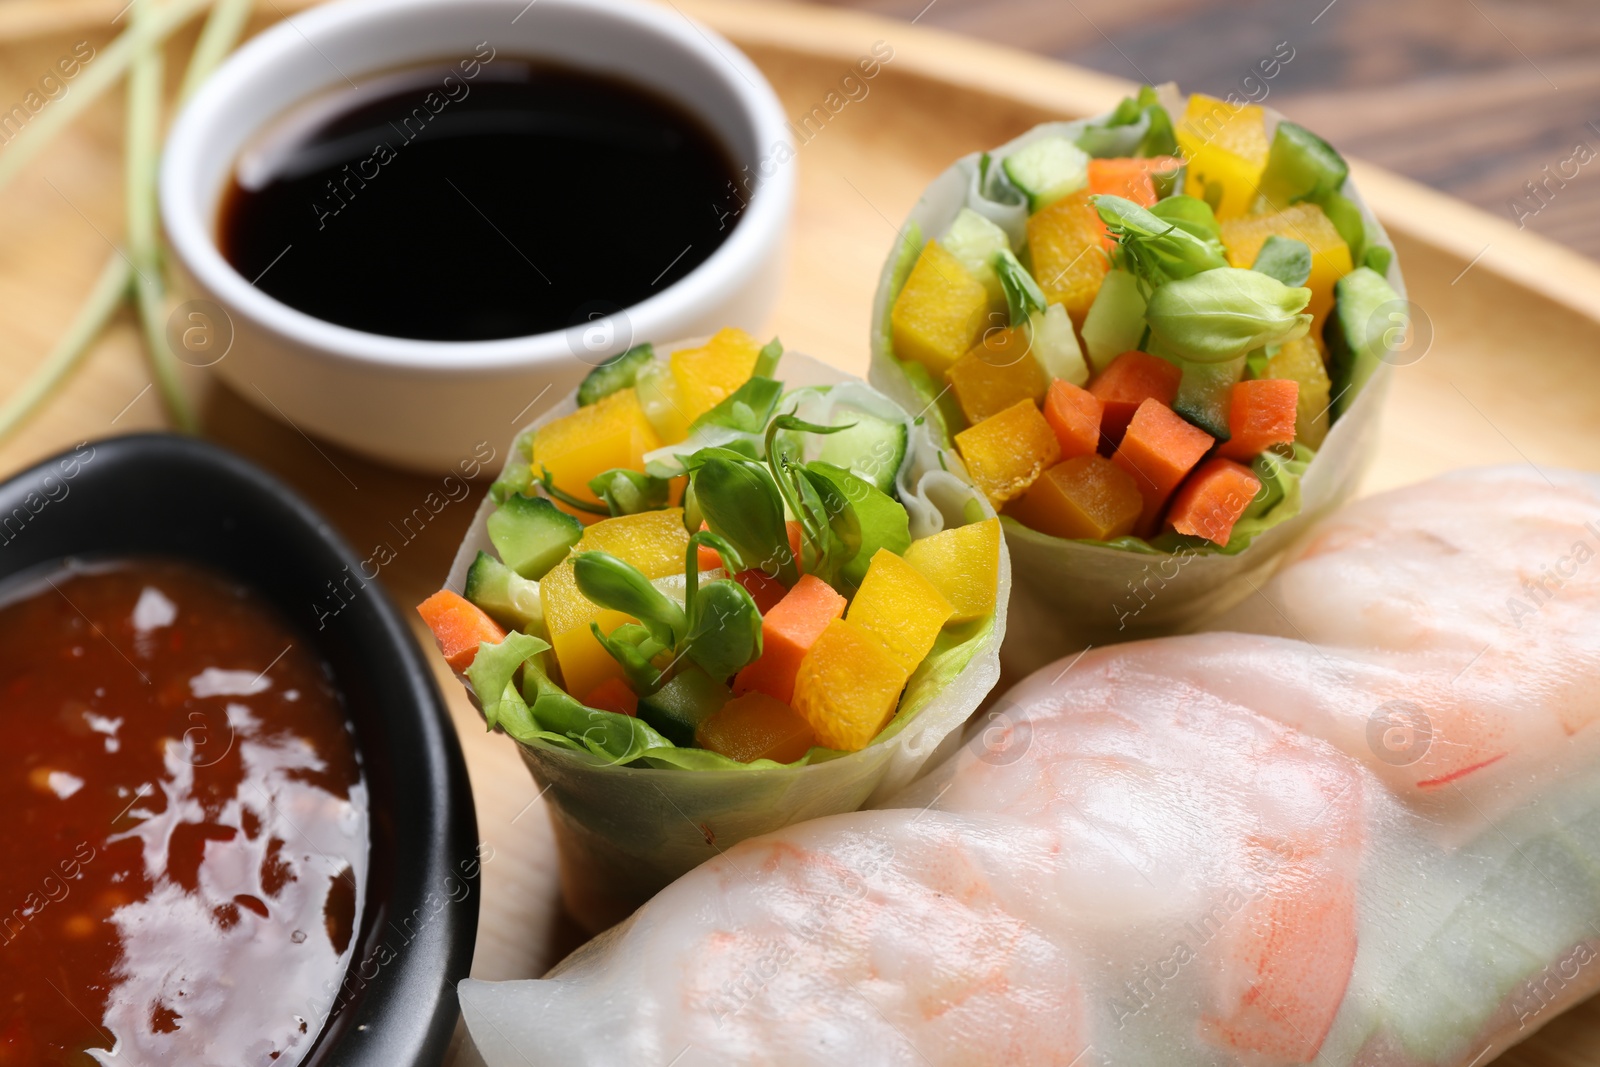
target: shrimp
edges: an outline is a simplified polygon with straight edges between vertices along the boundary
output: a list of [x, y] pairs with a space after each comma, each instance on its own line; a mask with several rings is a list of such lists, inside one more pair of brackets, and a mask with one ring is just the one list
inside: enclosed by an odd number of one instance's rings
[[[1464, 1067], [1526, 1034], [1600, 983], [1600, 736], [1589, 713], [1600, 690], [1600, 580], [1583, 571], [1573, 546], [1600, 517], [1596, 479], [1492, 471], [1458, 476], [1360, 504], [1317, 529], [1255, 598], [1222, 620], [1228, 629], [1094, 650], [1039, 671], [1008, 692], [956, 752], [880, 809], [830, 817], [744, 842], [687, 875], [542, 980], [461, 985], [466, 1025], [487, 1064], [871, 1064], [1174, 1065]], [[1544, 567], [1564, 582], [1518, 621], [1505, 616], [1507, 598]]]
[[[1299, 729], [1313, 731], [1370, 763], [1393, 785], [1424, 794], [1527, 774], [1550, 776], [1550, 761], [1569, 749], [1565, 742], [1593, 724], [1600, 711], [1591, 679], [1600, 671], [1600, 630], [1593, 624], [1600, 593], [1600, 509], [1593, 476], [1520, 467], [1463, 472], [1354, 504], [1319, 526], [1290, 556], [1267, 587], [1213, 624], [1213, 629], [1282, 635], [1312, 642], [1324, 653], [1325, 697], [1315, 709], [1285, 718]], [[1384, 670], [1405, 678], [1404, 688], [1378, 680]]]

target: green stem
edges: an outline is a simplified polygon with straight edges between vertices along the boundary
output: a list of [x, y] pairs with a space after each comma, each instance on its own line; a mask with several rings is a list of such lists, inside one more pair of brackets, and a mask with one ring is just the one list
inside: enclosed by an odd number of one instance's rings
[[179, 103], [187, 101], [226, 56], [233, 51], [254, 8], [254, 0], [216, 0], [193, 51], [179, 94]]
[[613, 518], [611, 510], [607, 507], [585, 501], [555, 486], [553, 480], [553, 475], [547, 468], [541, 467], [542, 475], [537, 479], [548, 496], [575, 509], [588, 513]]
[[94, 288], [67, 331], [52, 351], [18, 391], [0, 409], [0, 440], [5, 439], [33, 414], [40, 405], [78, 365], [117, 310], [128, 290], [133, 274], [129, 261], [120, 253], [115, 253], [108, 260]]
[[[155, 52], [170, 34], [213, 0], [173, 0], [165, 7], [149, 11], [100, 55], [74, 86], [76, 92], [55, 103], [43, 119], [29, 126], [0, 159], [0, 187], [13, 176], [57, 134], [147, 52]], [[0, 441], [6, 438], [28, 419], [79, 364], [116, 311], [134, 278], [130, 257], [119, 250], [109, 257], [98, 281], [63, 338], [18, 391], [0, 409]], [[254, 0], [220, 0], [212, 9], [187, 68], [179, 100], [187, 99], [235, 46], [254, 5]], [[152, 151], [144, 162], [146, 177], [134, 182], [132, 170], [134, 116], [130, 113], [129, 237], [132, 244], [136, 227], [142, 227], [152, 245], [155, 239], [155, 179], [160, 155]], [[140, 283], [136, 293], [145, 342], [153, 352], [166, 352], [165, 333], [152, 337], [149, 323], [158, 320], [162, 304], [159, 282], [153, 288]], [[142, 188], [149, 212], [134, 206], [134, 187]], [[156, 271], [140, 266], [149, 278], [158, 278]], [[159, 65], [154, 80], [159, 105]], [[150, 7], [150, 0], [139, 0], [140, 8]], [[152, 120], [159, 126], [158, 110]], [[135, 94], [130, 80], [130, 101]]]
[[[183, 433], [197, 433], [198, 422], [182, 384], [178, 362], [165, 339], [166, 296], [158, 238], [156, 181], [159, 164], [163, 89], [165, 70], [163, 50], [153, 46], [135, 57], [128, 79], [125, 155], [125, 207], [129, 252], [136, 273], [135, 298], [144, 345], [154, 379], [173, 423]], [[152, 0], [139, 0], [134, 4], [132, 29], [139, 32], [160, 14]]]
[[[146, 49], [160, 45], [178, 28], [200, 11], [209, 6], [214, 0], [172, 0], [155, 12], [142, 24], [132, 26], [90, 61], [75, 80], [71, 91], [53, 102], [0, 153], [0, 190], [20, 172], [43, 148], [128, 71], [136, 57]], [[141, 5], [151, 0], [140, 0]]]

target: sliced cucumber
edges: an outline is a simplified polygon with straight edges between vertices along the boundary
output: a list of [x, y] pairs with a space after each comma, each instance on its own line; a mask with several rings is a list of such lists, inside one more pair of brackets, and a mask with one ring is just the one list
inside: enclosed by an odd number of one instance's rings
[[590, 371], [578, 389], [577, 402], [579, 406], [592, 405], [605, 397], [634, 385], [640, 369], [654, 359], [653, 346], [647, 342], [635, 346], [595, 367]]
[[1087, 186], [1089, 155], [1065, 137], [1046, 137], [1029, 144], [1005, 159], [1003, 168], [1007, 176], [1028, 198], [1030, 214]]
[[946, 386], [936, 383], [924, 364], [914, 361], [899, 361], [900, 367], [917, 395], [926, 419], [932, 419], [941, 433], [942, 442], [947, 444], [953, 439], [953, 435], [967, 428], [966, 420], [951, 390]]
[[906, 456], [908, 436], [906, 424], [901, 421], [891, 421], [851, 409], [835, 409], [835, 423], [855, 423], [849, 428], [820, 438], [822, 444], [815, 459], [845, 468], [886, 493], [893, 495], [895, 480]]
[[1185, 360], [1181, 362], [1183, 374], [1173, 405], [1173, 410], [1220, 442], [1231, 437], [1229, 425], [1230, 397], [1232, 387], [1242, 378], [1246, 365], [1246, 356], [1220, 363], [1204, 364]]
[[1049, 377], [1062, 379], [1080, 387], [1086, 385], [1089, 379], [1089, 370], [1070, 318], [1063, 304], [1052, 304], [1041, 314], [1035, 314], [1030, 321], [1032, 333], [1031, 352]]
[[962, 208], [938, 243], [956, 258], [970, 273], [984, 284], [992, 305], [997, 305], [1004, 297], [1000, 281], [991, 264], [994, 256], [1001, 252], [1010, 250], [1010, 242], [1004, 230], [987, 218], [969, 208]]
[[526, 429], [515, 438], [512, 448], [513, 462], [509, 463], [506, 469], [490, 486], [489, 495], [498, 504], [513, 495], [530, 493], [535, 480], [531, 467], [532, 444], [537, 431]]
[[1375, 245], [1367, 248], [1364, 258], [1364, 265], [1386, 278], [1393, 259], [1393, 252], [1389, 248], [1379, 245]]
[[[843, 467], [890, 495], [899, 471], [905, 461], [908, 443], [908, 421], [898, 406], [862, 383], [847, 382], [834, 386], [806, 386], [790, 391], [779, 404], [780, 410], [793, 411], [800, 420], [821, 426], [840, 427], [836, 432], [823, 434], [792, 430], [778, 430], [773, 441], [773, 451], [806, 461], [821, 461]], [[911, 368], [920, 364], [901, 364], [919, 392], [933, 381], [929, 377], [916, 381]]]
[[1355, 203], [1340, 193], [1329, 193], [1318, 204], [1347, 245], [1353, 262], [1363, 263], [1368, 248], [1364, 218]]
[[1103, 372], [1117, 356], [1124, 352], [1139, 348], [1146, 328], [1145, 318], [1146, 300], [1140, 291], [1137, 279], [1129, 271], [1113, 270], [1107, 274], [1097, 295], [1087, 314], [1082, 329], [1083, 338], [1090, 364], [1095, 374]]
[[660, 361], [651, 361], [637, 369], [634, 385], [645, 417], [662, 441], [670, 444], [680, 442], [687, 432], [688, 424], [679, 401], [676, 382], [667, 363]]
[[1399, 296], [1381, 275], [1363, 265], [1335, 282], [1335, 312], [1329, 317], [1324, 333], [1330, 355], [1330, 376], [1332, 381], [1334, 418], [1348, 410], [1388, 350], [1388, 342], [1394, 329], [1406, 325], [1398, 312], [1380, 320], [1378, 314], [1383, 305], [1399, 301]]
[[695, 746], [695, 733], [699, 726], [732, 698], [728, 687], [695, 667], [689, 667], [676, 675], [655, 693], [640, 698], [637, 709], [638, 717], [680, 748]]
[[522, 633], [543, 638], [545, 634], [544, 616], [537, 582], [521, 577], [491, 555], [480, 551], [466, 576], [464, 596], [502, 625]]
[[512, 496], [497, 508], [487, 519], [487, 529], [491, 541], [506, 566], [523, 578], [538, 580], [564, 558], [582, 535], [582, 524], [574, 517], [560, 510], [550, 501], [541, 497]]

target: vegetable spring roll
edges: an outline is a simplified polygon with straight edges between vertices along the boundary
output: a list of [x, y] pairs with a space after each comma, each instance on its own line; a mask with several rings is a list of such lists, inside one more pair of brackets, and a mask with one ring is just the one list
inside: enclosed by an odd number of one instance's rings
[[621, 927], [574, 955], [544, 981], [462, 984], [465, 1019], [489, 1067], [515, 1067], [523, 1054], [559, 1065], [646, 1063], [877, 1064], [1280, 1065], [1454, 1067], [1482, 1064], [1600, 986], [1600, 735], [1594, 722], [1600, 685], [1600, 478], [1524, 469], [1470, 472], [1361, 502], [1317, 528], [1265, 591], [1262, 634], [1215, 632], [1118, 645], [1054, 664], [1013, 690], [970, 744], [880, 809], [830, 817], [747, 842], [675, 883]]
[[871, 382], [911, 409], [927, 408], [971, 478], [1003, 515], [1021, 581], [1005, 660], [1017, 675], [1075, 647], [1187, 629], [1252, 589], [1249, 580], [1312, 519], [1348, 497], [1364, 467], [1389, 370], [1383, 356], [1404, 337], [1409, 305], [1388, 238], [1347, 179], [1347, 164], [1324, 140], [1266, 109], [1148, 87], [1099, 119], [1044, 124], [996, 150], [963, 158], [930, 185], [903, 230], [903, 241], [884, 267], [875, 306]]
[[879, 393], [817, 362], [731, 329], [660, 353], [644, 344], [595, 369], [575, 394], [525, 431], [459, 552], [446, 587], [419, 607], [447, 659], [468, 685], [488, 724], [515, 739], [549, 806], [561, 854], [564, 898], [571, 913], [592, 930], [615, 923], [673, 878], [745, 838], [804, 819], [850, 810], [907, 784], [940, 743], [969, 717], [995, 684], [1009, 589], [1009, 567], [998, 520], [983, 498], [950, 472], [926, 427]]

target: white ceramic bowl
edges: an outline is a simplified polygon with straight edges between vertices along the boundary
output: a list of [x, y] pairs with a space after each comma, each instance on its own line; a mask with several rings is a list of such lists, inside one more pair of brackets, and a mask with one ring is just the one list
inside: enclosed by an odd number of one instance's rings
[[[343, 0], [293, 16], [253, 39], [219, 69], [179, 116], [166, 147], [160, 181], [162, 218], [181, 278], [194, 297], [217, 303], [232, 322], [233, 344], [214, 368], [247, 400], [298, 428], [388, 463], [421, 470], [453, 470], [485, 440], [497, 448], [543, 407], [565, 396], [589, 368], [632, 342], [707, 334], [727, 324], [758, 331], [777, 298], [795, 189], [793, 164], [772, 162], [774, 146], [789, 141], [784, 114], [773, 90], [749, 59], [720, 36], [667, 7], [617, 0]], [[365, 75], [421, 62], [469, 56], [485, 40], [500, 56], [555, 59], [572, 66], [619, 75], [663, 93], [700, 117], [720, 137], [752, 193], [723, 245], [688, 275], [633, 307], [575, 329], [493, 341], [447, 342], [408, 340], [353, 330], [304, 314], [255, 288], [224, 259], [216, 240], [219, 200], [242, 149], [263, 128], [298, 103]]]

